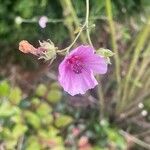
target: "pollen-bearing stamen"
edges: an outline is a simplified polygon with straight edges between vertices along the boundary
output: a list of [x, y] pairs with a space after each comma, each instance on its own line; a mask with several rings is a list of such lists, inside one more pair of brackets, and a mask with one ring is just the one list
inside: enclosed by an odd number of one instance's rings
[[76, 56], [72, 56], [72, 57], [68, 59], [68, 63], [71, 67], [71, 69], [74, 73], [78, 74], [82, 73], [83, 65], [83, 64], [80, 57]]

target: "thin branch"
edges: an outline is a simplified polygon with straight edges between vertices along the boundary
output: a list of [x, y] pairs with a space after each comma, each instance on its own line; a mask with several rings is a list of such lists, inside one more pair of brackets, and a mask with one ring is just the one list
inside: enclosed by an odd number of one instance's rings
[[150, 144], [146, 143], [145, 142], [140, 140], [140, 139], [137, 138], [122, 130], [120, 130], [120, 134], [124, 136], [126, 138], [128, 138], [133, 142], [138, 145], [147, 149], [150, 149]]
[[[65, 21], [65, 19], [63, 18], [58, 19], [60, 18], [56, 19], [58, 18], [48, 18], [48, 22], [46, 23], [51, 23], [55, 24], [60, 23], [64, 23]], [[38, 23], [39, 19], [37, 18], [26, 19], [22, 18], [22, 23]], [[88, 19], [90, 20], [94, 20], [95, 21], [100, 20], [104, 20], [104, 21], [108, 19], [104, 16], [93, 16]], [[84, 20], [84, 18], [80, 17], [79, 20], [81, 22], [85, 21]]]

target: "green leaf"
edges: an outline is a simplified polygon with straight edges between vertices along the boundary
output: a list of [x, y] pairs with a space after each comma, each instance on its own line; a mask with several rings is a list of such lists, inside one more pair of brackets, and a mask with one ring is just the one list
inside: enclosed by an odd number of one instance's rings
[[38, 106], [36, 113], [37, 111], [37, 114], [41, 117], [43, 117], [51, 113], [52, 111], [51, 105], [50, 107], [47, 103], [41, 103], [39, 107]]
[[12, 135], [12, 133], [9, 128], [4, 127], [2, 128], [1, 137], [2, 135], [4, 139], [9, 139]]
[[41, 104], [40, 99], [38, 98], [32, 98], [31, 100], [31, 104], [35, 107], [36, 107]]
[[21, 123], [23, 118], [22, 117], [20, 114], [15, 114], [17, 115], [13, 115], [11, 118], [12, 121], [16, 123]]
[[56, 127], [60, 128], [63, 127], [67, 126], [68, 125], [73, 121], [73, 118], [69, 116], [65, 115], [60, 115], [57, 119], [56, 117], [55, 123]]
[[50, 88], [53, 89], [60, 89], [61, 88], [59, 83], [57, 82], [53, 82], [52, 84], [51, 82]]
[[27, 145], [25, 149], [28, 150], [41, 150], [41, 145], [36, 136], [30, 136], [27, 141], [26, 145]]
[[10, 115], [20, 114], [21, 111], [20, 108], [12, 105], [6, 101], [0, 106], [0, 116], [5, 117], [12, 116]]
[[124, 138], [120, 135], [116, 129], [109, 128], [107, 132], [109, 141], [111, 142], [115, 142], [113, 143], [117, 146], [115, 147], [118, 147], [122, 150], [126, 149], [125, 146], [125, 142]]
[[5, 81], [0, 82], [0, 97], [7, 96], [8, 96], [10, 88], [10, 87], [7, 81], [3, 80]]
[[36, 92], [36, 95], [41, 97], [45, 96], [45, 95], [47, 91], [47, 87], [43, 84], [39, 84], [37, 88], [35, 94]]
[[7, 139], [9, 140], [5, 141], [6, 149], [9, 150], [14, 150], [17, 144], [17, 140], [13, 139]]
[[56, 103], [57, 103], [61, 100], [62, 94], [63, 93], [59, 90], [53, 89], [48, 93], [47, 97], [48, 101], [55, 104]]
[[22, 92], [20, 88], [16, 87], [15, 87], [11, 89], [10, 92], [9, 99], [12, 103], [17, 104], [19, 104], [22, 98]]
[[18, 138], [26, 132], [28, 128], [26, 128], [28, 127], [22, 124], [16, 124], [12, 131], [12, 136], [17, 139]]
[[38, 129], [39, 129], [41, 124], [40, 119], [37, 115], [30, 111], [25, 111], [24, 114], [27, 121], [33, 128]]
[[53, 122], [53, 118], [52, 114], [49, 114], [41, 118], [41, 120], [42, 124], [47, 125], [52, 123]]
[[59, 132], [60, 131], [56, 128], [52, 126], [49, 126], [48, 131], [49, 137], [52, 138], [56, 136]]
[[58, 136], [56, 135], [59, 133], [58, 129], [54, 128], [56, 127], [51, 126], [50, 125], [48, 129], [44, 129], [38, 130], [38, 136], [43, 139], [47, 140], [52, 139]]
[[38, 135], [41, 139], [45, 139], [45, 140], [50, 138], [47, 130], [43, 129], [39, 130], [38, 131]]

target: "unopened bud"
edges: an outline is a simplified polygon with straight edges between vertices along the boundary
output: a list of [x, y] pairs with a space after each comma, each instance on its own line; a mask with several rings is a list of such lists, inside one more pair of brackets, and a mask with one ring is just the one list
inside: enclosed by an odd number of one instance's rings
[[39, 41], [40, 45], [40, 47], [38, 48], [45, 50], [43, 53], [43, 55], [41, 55], [40, 59], [42, 59], [42, 58], [46, 60], [46, 61], [51, 59], [55, 59], [56, 57], [56, 50], [59, 48], [55, 47], [55, 46], [53, 42], [49, 40], [50, 41], [42, 41], [44, 42]]
[[96, 53], [104, 57], [111, 57], [115, 54], [111, 51], [112, 50], [101, 48], [97, 50]]

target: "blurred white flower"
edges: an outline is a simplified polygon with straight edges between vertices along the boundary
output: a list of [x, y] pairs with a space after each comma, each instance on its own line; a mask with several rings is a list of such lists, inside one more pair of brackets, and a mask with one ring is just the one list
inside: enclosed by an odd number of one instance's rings
[[100, 122], [100, 125], [105, 126], [107, 125], [107, 121], [104, 119], [103, 118]]
[[144, 106], [143, 103], [139, 103], [138, 106], [141, 110]]
[[41, 28], [45, 28], [48, 21], [48, 18], [46, 16], [42, 16], [41, 18], [40, 16], [39, 22], [38, 20], [39, 25]]
[[141, 115], [145, 117], [146, 115], [147, 117], [148, 112], [145, 110], [144, 109], [141, 113]]
[[23, 22], [23, 19], [19, 16], [18, 15], [15, 19], [15, 23], [19, 25]]

